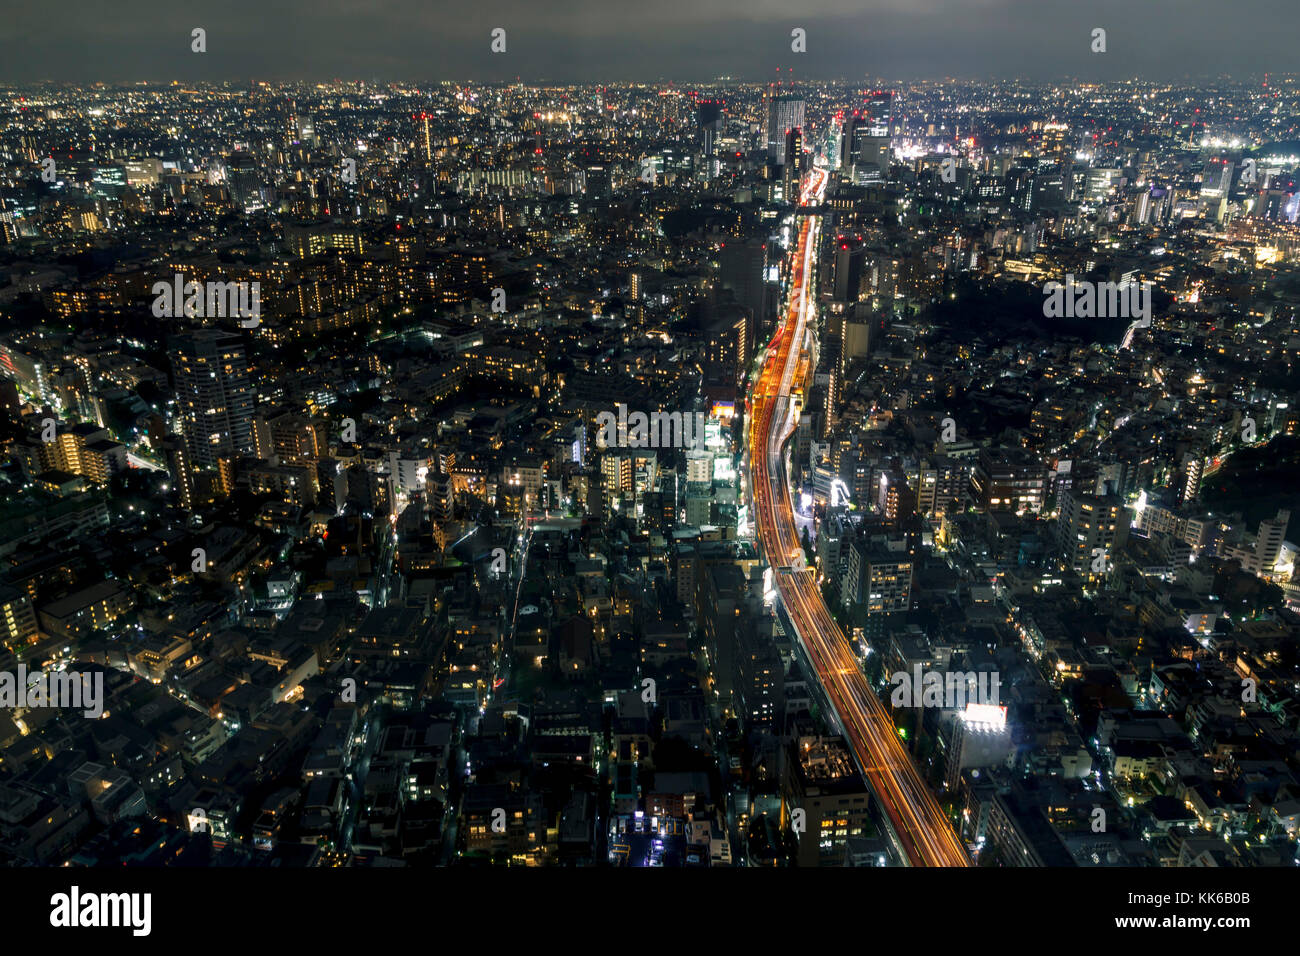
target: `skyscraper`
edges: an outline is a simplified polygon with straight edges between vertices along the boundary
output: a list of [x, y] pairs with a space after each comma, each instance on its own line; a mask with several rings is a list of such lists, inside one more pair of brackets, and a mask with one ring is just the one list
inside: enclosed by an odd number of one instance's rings
[[840, 143], [841, 157], [841, 175], [846, 179], [859, 184], [887, 179], [892, 148], [888, 127], [889, 119], [856, 113], [845, 119]]
[[717, 156], [717, 140], [724, 126], [722, 113], [723, 105], [722, 101], [717, 99], [702, 99], [697, 102], [697, 120], [701, 139], [700, 143], [703, 159], [703, 167], [706, 179], [711, 180], [717, 176], [719, 171], [719, 160]]
[[840, 236], [835, 252], [832, 299], [837, 303], [849, 304], [857, 301], [862, 291], [866, 260], [866, 250], [858, 237]]
[[851, 168], [854, 164], [861, 145], [861, 138], [867, 134], [869, 128], [867, 120], [859, 114], [845, 117], [840, 142], [840, 164], [847, 178], [851, 175]]
[[769, 315], [769, 297], [764, 277], [767, 251], [765, 242], [757, 238], [746, 241], [727, 241], [719, 251], [719, 263], [718, 284], [721, 289], [730, 290], [737, 303], [750, 309], [754, 320], [748, 331], [747, 353], [752, 355], [756, 331], [763, 326]]
[[866, 114], [868, 123], [872, 130], [873, 135], [891, 137], [895, 133], [892, 109], [893, 92], [889, 91], [877, 91], [868, 98]]
[[702, 153], [706, 156], [711, 156], [715, 154], [717, 137], [723, 126], [722, 111], [722, 101], [715, 99], [702, 99], [697, 102], [697, 121], [702, 137]]
[[236, 206], [247, 211], [255, 211], [261, 208], [262, 203], [259, 176], [254, 156], [245, 151], [240, 151], [231, 154], [226, 160], [226, 177], [232, 200]]
[[801, 96], [789, 95], [769, 96], [766, 135], [766, 141], [769, 159], [779, 165], [784, 165], [785, 159], [786, 133], [793, 128], [804, 126], [805, 102]]
[[242, 339], [237, 334], [215, 329], [202, 329], [178, 336], [173, 340], [170, 355], [177, 399], [179, 423], [194, 468], [216, 468], [219, 458], [253, 454], [253, 395], [250, 385], [247, 360]]
[[794, 127], [787, 132], [785, 138], [784, 193], [786, 201], [798, 201], [804, 165], [802, 139], [802, 132], [800, 127]]
[[298, 141], [298, 120], [295, 100], [291, 97], [286, 100], [282, 112], [284, 140], [283, 145], [287, 147], [293, 147]]
[[429, 118], [428, 112], [421, 112], [418, 117], [421, 123], [421, 148], [425, 162], [430, 162], [432, 159], [432, 148], [430, 135]]

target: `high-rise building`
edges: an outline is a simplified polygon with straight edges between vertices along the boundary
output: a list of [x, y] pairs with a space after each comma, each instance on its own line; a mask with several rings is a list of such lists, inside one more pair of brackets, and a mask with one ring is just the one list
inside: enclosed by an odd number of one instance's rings
[[883, 181], [888, 177], [891, 152], [890, 138], [885, 135], [870, 134], [859, 137], [858, 149], [854, 157], [853, 180], [857, 185]]
[[286, 102], [283, 114], [284, 147], [292, 147], [297, 143], [298, 131], [298, 120], [296, 104], [293, 98], [289, 98]]
[[612, 184], [609, 166], [603, 163], [597, 162], [585, 166], [585, 193], [589, 196], [600, 198], [610, 196]]
[[697, 619], [700, 623], [701, 637], [713, 664], [716, 677], [716, 691], [725, 716], [735, 714], [733, 697], [737, 672], [735, 657], [738, 651], [737, 628], [742, 625], [740, 619], [745, 592], [745, 575], [735, 564], [720, 564], [706, 568], [698, 575], [695, 599]]
[[799, 127], [794, 127], [787, 132], [785, 137], [784, 194], [786, 201], [797, 203], [804, 169], [803, 141], [802, 132]]
[[746, 726], [759, 725], [771, 725], [784, 706], [784, 667], [771, 631], [775, 618], [743, 616], [737, 631], [738, 646], [736, 654], [737, 673], [734, 686], [737, 702], [737, 709]]
[[701, 135], [701, 144], [702, 152], [705, 157], [713, 157], [716, 151], [717, 138], [723, 127], [722, 101], [717, 99], [702, 99], [697, 101], [697, 120]]
[[925, 514], [941, 514], [954, 502], [960, 502], [966, 494], [968, 482], [967, 469], [957, 460], [944, 455], [936, 455], [923, 460], [917, 470], [914, 484], [918, 512]]
[[842, 134], [840, 140], [840, 165], [847, 175], [851, 175], [851, 170], [861, 143], [861, 138], [869, 133], [868, 121], [859, 113], [845, 117], [842, 127]]
[[1205, 456], [1201, 451], [1197, 450], [1184, 453], [1182, 462], [1184, 477], [1184, 484], [1181, 499], [1184, 504], [1194, 501], [1199, 496], [1201, 480], [1204, 474]]
[[891, 550], [891, 546], [859, 537], [843, 548], [842, 559], [844, 567], [841, 578], [841, 602], [845, 608], [857, 608], [862, 620], [865, 634], [874, 639], [884, 633], [887, 623], [907, 613], [910, 607], [914, 557], [909, 550]]
[[253, 455], [254, 449], [252, 421], [254, 404], [245, 349], [240, 335], [214, 329], [202, 329], [175, 337], [170, 353], [181, 430], [194, 468], [215, 468], [221, 456]]
[[1014, 750], [1010, 728], [1006, 721], [1005, 707], [987, 706], [969, 707], [947, 725], [950, 739], [946, 752], [945, 780], [949, 789], [954, 791], [959, 787], [963, 770], [1001, 766]]
[[253, 211], [262, 206], [259, 176], [253, 156], [247, 152], [240, 151], [232, 154], [226, 160], [226, 176], [232, 202], [238, 207], [247, 211]]
[[1275, 518], [1261, 521], [1256, 539], [1251, 571], [1258, 575], [1271, 575], [1281, 551], [1290, 517], [1290, 510], [1280, 509]]
[[176, 486], [182, 509], [189, 512], [194, 510], [195, 498], [195, 489], [193, 469], [183, 436], [173, 434], [165, 437], [160, 443], [160, 448], [166, 459], [169, 474]]
[[789, 130], [804, 127], [805, 101], [801, 96], [790, 95], [769, 96], [768, 103], [766, 134], [766, 142], [769, 160], [778, 165], [785, 165], [786, 134]]
[[747, 354], [753, 354], [756, 332], [761, 328], [769, 317], [769, 292], [764, 277], [767, 260], [767, 244], [761, 239], [755, 238], [745, 241], [732, 240], [724, 243], [719, 250], [718, 286], [722, 290], [729, 290], [737, 303], [750, 309], [753, 320], [748, 331]]
[[853, 237], [843, 236], [838, 239], [835, 251], [834, 270], [833, 299], [836, 303], [854, 303], [861, 297], [865, 275], [866, 251], [861, 242]]
[[1059, 555], [1063, 564], [1075, 572], [1088, 576], [1102, 575], [1115, 560], [1115, 549], [1126, 540], [1129, 525], [1128, 514], [1121, 500], [1113, 496], [1102, 497], [1080, 493], [1073, 488], [1062, 494], [1058, 524]]
[[838, 420], [844, 385], [842, 372], [843, 342], [842, 336], [837, 334], [829, 334], [824, 337], [820, 358], [822, 366], [828, 377], [824, 395], [825, 399], [821, 423], [820, 437], [826, 438]]
[[874, 135], [890, 138], [895, 134], [895, 121], [893, 115], [893, 91], [877, 91], [868, 98], [866, 109], [866, 117]]
[[890, 159], [892, 152], [892, 141], [888, 131], [888, 125], [877, 125], [872, 116], [856, 113], [844, 120], [842, 137], [840, 142], [841, 174], [844, 178], [858, 184], [883, 181], [888, 176]]
[[739, 386], [748, 370], [751, 315], [750, 310], [742, 306], [724, 303], [707, 309], [704, 322], [703, 347], [705, 367], [711, 379]]

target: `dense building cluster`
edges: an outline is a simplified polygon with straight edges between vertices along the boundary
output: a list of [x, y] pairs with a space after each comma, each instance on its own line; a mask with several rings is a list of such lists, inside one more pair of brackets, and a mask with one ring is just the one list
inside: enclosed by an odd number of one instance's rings
[[[0, 673], [95, 675], [103, 699], [75, 707], [0, 694], [0, 860], [11, 864], [877, 866], [900, 862], [899, 847], [773, 584], [774, 574], [812, 574], [920, 773], [978, 866], [1295, 865], [1300, 814], [1300, 587], [1289, 529], [1300, 466], [1300, 85], [1277, 76], [1245, 84], [806, 83], [608, 86], [293, 84], [50, 86], [5, 90], [0, 123]], [[786, 471], [804, 556], [769, 556], [757, 532], [746, 440], [755, 384], [790, 291], [800, 222], [820, 222], [813, 286], [815, 321], [796, 371]], [[890, 702], [896, 675], [968, 673], [997, 699]], [[829, 173], [824, 196], [799, 203], [811, 170]]]

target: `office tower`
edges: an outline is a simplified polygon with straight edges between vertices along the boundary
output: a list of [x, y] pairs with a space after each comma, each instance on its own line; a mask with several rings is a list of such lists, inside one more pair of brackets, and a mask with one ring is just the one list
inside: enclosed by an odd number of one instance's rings
[[859, 129], [857, 149], [854, 156], [853, 179], [854, 184], [866, 184], [884, 181], [888, 177], [891, 152], [890, 139], [887, 135], [864, 134]]
[[1092, 203], [1101, 203], [1108, 199], [1117, 187], [1122, 176], [1122, 171], [1116, 167], [1095, 167], [1087, 170], [1084, 191], [1086, 200]]
[[293, 98], [288, 98], [285, 104], [283, 122], [284, 146], [291, 147], [298, 143], [298, 121], [296, 104]]
[[787, 202], [798, 202], [804, 166], [804, 160], [802, 144], [802, 131], [798, 126], [789, 130], [785, 135], [784, 195]]
[[888, 175], [892, 148], [887, 126], [874, 126], [872, 117], [856, 113], [844, 121], [840, 147], [842, 177], [857, 184], [883, 181]]
[[226, 178], [232, 202], [239, 208], [247, 211], [261, 207], [260, 183], [255, 161], [251, 154], [242, 151], [234, 153], [226, 159]]
[[1026, 210], [1036, 211], [1060, 209], [1068, 199], [1068, 186], [1065, 175], [1058, 169], [1034, 176], [1030, 182], [1030, 188]]
[[197, 468], [215, 468], [221, 456], [251, 455], [254, 449], [252, 424], [254, 396], [250, 386], [247, 359], [241, 338], [235, 334], [215, 329], [203, 329], [175, 337], [170, 354], [181, 428], [193, 466]]
[[602, 163], [591, 163], [585, 167], [585, 187], [584, 191], [588, 196], [597, 197], [608, 197], [611, 192], [612, 185], [609, 167]]
[[703, 568], [697, 577], [695, 607], [702, 642], [708, 650], [709, 658], [713, 663], [718, 701], [727, 718], [735, 713], [736, 656], [739, 649], [737, 634], [746, 592], [744, 572], [735, 564], [721, 564]]
[[299, 116], [297, 132], [299, 140], [305, 144], [314, 147], [319, 145], [319, 140], [316, 133], [314, 119], [309, 116]]
[[1202, 172], [1202, 178], [1201, 197], [1205, 200], [1216, 200], [1227, 197], [1230, 191], [1233, 169], [1233, 163], [1223, 159], [1212, 159], [1207, 163]]
[[697, 102], [697, 121], [701, 134], [702, 154], [707, 157], [711, 157], [715, 154], [718, 135], [723, 128], [722, 107], [722, 101], [715, 99], [702, 99]]
[[760, 619], [743, 615], [738, 631], [738, 646], [736, 656], [737, 673], [734, 684], [738, 712], [746, 726], [771, 725], [784, 706], [784, 667], [771, 630], [774, 619], [769, 617]]
[[882, 634], [887, 621], [907, 613], [910, 608], [911, 587], [913, 570], [913, 556], [908, 550], [890, 550], [887, 546], [859, 537], [843, 548], [844, 569], [841, 580], [841, 600], [845, 609], [860, 605], [866, 616], [865, 632], [874, 638]]
[[766, 135], [766, 142], [769, 160], [778, 165], [785, 165], [786, 132], [794, 128], [802, 128], [804, 124], [805, 101], [801, 96], [789, 95], [769, 96]]
[[840, 166], [845, 172], [846, 176], [851, 176], [851, 167], [855, 164], [857, 155], [861, 147], [861, 139], [869, 133], [869, 125], [867, 119], [860, 114], [855, 112], [852, 116], [846, 117], [842, 126], [842, 133], [840, 141]]
[[429, 123], [430, 115], [426, 112], [421, 112], [418, 116], [420, 123], [420, 138], [422, 153], [425, 161], [429, 163], [432, 159], [432, 148]]
[[853, 237], [841, 236], [835, 251], [833, 297], [834, 302], [846, 304], [856, 302], [860, 297], [865, 276], [866, 251], [860, 241]]
[[826, 438], [839, 419], [839, 409], [843, 395], [842, 354], [843, 344], [841, 335], [829, 334], [824, 337], [820, 359], [823, 369], [827, 374], [828, 378], [825, 390], [825, 400], [820, 437]]
[[877, 91], [867, 99], [866, 116], [869, 125], [874, 135], [889, 138], [896, 132], [893, 114], [893, 91]]
[[753, 354], [757, 333], [764, 327], [769, 315], [769, 297], [767, 284], [764, 280], [767, 252], [766, 242], [755, 238], [745, 241], [728, 241], [722, 245], [719, 251], [718, 287], [730, 291], [736, 303], [749, 309], [753, 320], [750, 324], [746, 349], [747, 354]]

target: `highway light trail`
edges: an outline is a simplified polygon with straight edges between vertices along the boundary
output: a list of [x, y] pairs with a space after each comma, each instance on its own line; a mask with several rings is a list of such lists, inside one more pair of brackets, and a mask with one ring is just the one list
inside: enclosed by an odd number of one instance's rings
[[[788, 309], [774, 339], [754, 390], [748, 440], [752, 491], [760, 538], [768, 562], [773, 566], [780, 599], [835, 711], [860, 770], [880, 802], [909, 864], [921, 866], [970, 866], [970, 860], [949, 821], [917, 771], [897, 735], [893, 721], [868, 684], [846, 638], [830, 614], [810, 570], [781, 573], [778, 569], [795, 564], [802, 552], [781, 465], [781, 449], [793, 429], [790, 395], [812, 309], [808, 288], [813, 271], [818, 229], [816, 217], [804, 217], [792, 255], [793, 271]], [[801, 195], [801, 204], [819, 201], [826, 184], [827, 172], [814, 168]]]

